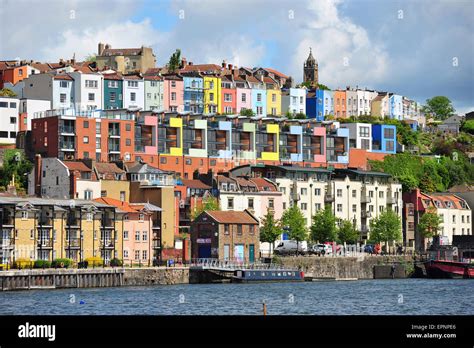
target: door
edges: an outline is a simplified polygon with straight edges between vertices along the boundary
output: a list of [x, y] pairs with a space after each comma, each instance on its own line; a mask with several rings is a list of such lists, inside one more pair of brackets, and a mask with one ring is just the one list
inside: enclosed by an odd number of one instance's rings
[[252, 263], [255, 261], [255, 248], [254, 244], [250, 244], [249, 247], [249, 262]]
[[200, 244], [198, 248], [198, 258], [211, 258], [211, 244]]
[[244, 262], [244, 245], [242, 244], [238, 244], [234, 246], [234, 256], [237, 262]]
[[224, 260], [229, 260], [230, 256], [230, 246], [229, 244], [225, 244], [224, 247]]

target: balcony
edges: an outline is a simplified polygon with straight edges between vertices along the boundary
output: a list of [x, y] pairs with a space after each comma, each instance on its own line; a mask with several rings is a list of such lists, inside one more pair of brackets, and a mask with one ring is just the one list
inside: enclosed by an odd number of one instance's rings
[[393, 196], [389, 195], [388, 197], [387, 195], [387, 203], [388, 205], [392, 205], [397, 203], [397, 201]]
[[152, 243], [152, 248], [155, 249], [161, 249], [160, 240], [153, 240]]
[[325, 203], [330, 204], [328, 203], [333, 203], [335, 200], [335, 198], [333, 194], [331, 193], [326, 193], [324, 197], [324, 199]]
[[67, 222], [67, 227], [74, 227], [78, 228], [80, 224], [78, 218], [68, 218], [66, 224]]
[[119, 138], [120, 137], [120, 133], [119, 129], [109, 129], [109, 137]]
[[37, 222], [37, 225], [43, 227], [52, 227], [52, 220], [51, 218], [43, 217], [44, 218], [39, 218]]
[[367, 195], [367, 193], [366, 189], [363, 189], [361, 192], [361, 203], [363, 204], [370, 203], [371, 201], [371, 197]]
[[114, 220], [109, 218], [105, 218], [101, 220], [101, 227], [104, 228], [114, 228]]
[[72, 238], [68, 240], [66, 240], [66, 249], [71, 248], [79, 248], [81, 244], [80, 239], [78, 238]]
[[361, 213], [361, 217], [364, 218], [370, 218], [371, 216], [371, 212], [364, 210]]
[[60, 129], [60, 133], [64, 134], [68, 134], [75, 135], [75, 127], [73, 126], [61, 126]]
[[100, 248], [103, 249], [113, 249], [114, 247], [114, 241], [110, 239], [100, 240]]
[[59, 148], [64, 151], [65, 150], [70, 150], [74, 151], [75, 149], [75, 144], [72, 142], [60, 142]]
[[13, 226], [14, 224], [14, 219], [10, 217], [6, 217], [1, 220], [0, 221], [0, 225], [5, 227], [9, 226]]
[[108, 152], [111, 153], [120, 153], [120, 146], [116, 144], [113, 145], [109, 144], [108, 148]]
[[49, 249], [53, 247], [53, 244], [51, 240], [47, 239], [41, 239], [43, 240], [38, 240], [37, 245], [38, 248], [45, 249]]
[[14, 240], [10, 238], [1, 238], [0, 241], [0, 248], [5, 249], [9, 249], [14, 247]]

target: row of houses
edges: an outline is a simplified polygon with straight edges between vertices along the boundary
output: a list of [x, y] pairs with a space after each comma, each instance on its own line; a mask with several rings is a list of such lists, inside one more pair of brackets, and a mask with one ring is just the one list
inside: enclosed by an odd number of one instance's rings
[[[455, 194], [439, 193], [425, 194], [418, 191], [402, 194], [402, 186], [387, 174], [353, 169], [333, 169], [264, 165], [245, 165], [234, 168], [229, 173], [214, 173], [196, 174], [193, 179], [178, 179], [174, 173], [162, 171], [145, 163], [98, 163], [91, 161], [62, 161], [56, 158], [42, 158], [38, 156], [35, 167], [29, 177], [29, 197], [0, 196], [2, 262], [11, 261], [12, 257], [50, 260], [56, 258], [65, 257], [80, 261], [90, 257], [101, 257], [106, 263], [115, 258], [123, 259], [127, 263], [153, 264], [170, 258], [188, 260], [193, 257], [243, 258], [250, 261], [269, 251], [269, 245], [259, 242], [259, 228], [265, 215], [270, 211], [278, 220], [289, 206], [297, 205], [305, 217], [307, 228], [311, 226], [311, 217], [322, 209], [329, 207], [337, 218], [351, 221], [360, 234], [360, 243], [370, 239], [370, 222], [388, 208], [398, 214], [403, 221], [403, 243], [407, 248], [421, 249], [425, 247], [425, 242], [417, 228], [418, 221], [426, 211], [434, 210], [442, 219], [440, 234], [451, 244], [454, 235], [472, 235], [472, 211], [466, 200]], [[195, 212], [209, 196], [218, 199], [220, 212], [207, 212], [202, 216], [195, 216]], [[289, 238], [284, 234], [281, 239]]]
[[32, 130], [19, 132], [16, 141], [17, 147], [25, 149], [31, 159], [37, 154], [47, 157], [56, 157], [62, 160], [74, 160], [91, 159], [98, 162], [131, 161], [144, 161], [164, 170], [179, 173], [182, 178], [192, 178], [195, 171], [204, 173], [213, 168], [217, 170], [228, 170], [236, 166], [253, 163], [278, 165], [290, 163], [308, 167], [349, 167], [366, 169], [368, 159], [382, 159], [385, 155], [394, 154], [399, 150], [396, 126], [387, 124], [345, 123], [334, 121], [299, 120], [282, 118], [230, 115], [199, 115], [122, 110], [78, 112], [74, 109], [40, 112], [31, 120]]

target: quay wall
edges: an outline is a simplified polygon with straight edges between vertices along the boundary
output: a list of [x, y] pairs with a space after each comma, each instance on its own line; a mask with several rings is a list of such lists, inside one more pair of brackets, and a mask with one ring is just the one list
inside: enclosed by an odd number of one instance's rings
[[159, 268], [152, 267], [147, 268], [131, 269], [125, 269], [123, 286], [159, 285], [189, 284], [189, 268], [185, 267]]
[[[413, 264], [413, 256], [372, 256], [350, 257], [338, 257], [298, 256], [288, 256], [277, 259], [279, 263], [286, 267], [295, 267], [304, 272], [305, 277], [320, 278], [330, 278], [347, 279], [351, 278], [364, 279], [372, 279], [382, 273], [379, 270], [374, 274], [374, 266], [389, 265], [396, 265], [396, 278], [402, 277], [400, 265], [408, 265]], [[379, 278], [385, 278], [385, 275]]]

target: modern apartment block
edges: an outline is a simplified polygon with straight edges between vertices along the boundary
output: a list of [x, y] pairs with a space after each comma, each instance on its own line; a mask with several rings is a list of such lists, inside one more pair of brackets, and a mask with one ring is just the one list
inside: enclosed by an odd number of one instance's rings
[[19, 108], [19, 104], [20, 100], [16, 98], [6, 97], [0, 97], [0, 144], [15, 144], [16, 142], [17, 133], [20, 129]]
[[380, 152], [394, 154], [397, 152], [397, 133], [396, 126], [392, 125], [380, 124], [372, 124], [372, 152]]

